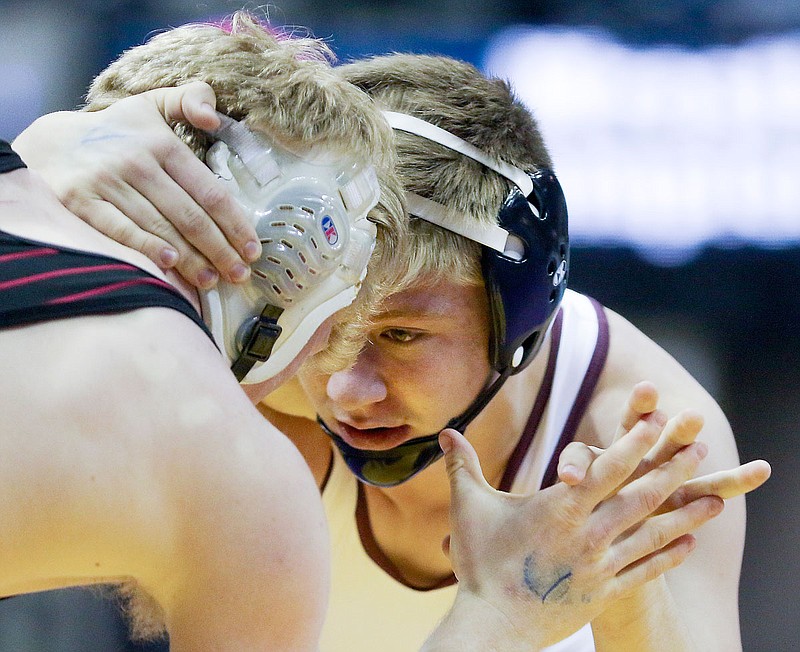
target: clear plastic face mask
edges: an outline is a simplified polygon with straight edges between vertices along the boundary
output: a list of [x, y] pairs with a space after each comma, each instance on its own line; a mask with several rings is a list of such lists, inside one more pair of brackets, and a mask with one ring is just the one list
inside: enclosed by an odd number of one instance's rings
[[375, 242], [376, 228], [367, 218], [367, 213], [378, 202], [379, 188], [374, 169], [330, 154], [301, 157], [282, 149], [263, 136], [250, 131], [241, 123], [224, 116], [224, 126], [214, 135], [219, 139], [208, 151], [206, 161], [251, 216], [263, 248], [262, 255], [251, 267], [251, 277], [246, 283], [234, 285], [221, 281], [215, 289], [200, 293], [204, 317], [218, 345], [232, 362], [238, 359], [251, 325], [258, 320], [266, 305], [275, 306], [280, 333], [266, 361], [256, 362], [243, 379], [242, 383], [257, 383], [271, 378], [284, 369], [299, 353], [325, 319], [353, 301], [363, 278]]

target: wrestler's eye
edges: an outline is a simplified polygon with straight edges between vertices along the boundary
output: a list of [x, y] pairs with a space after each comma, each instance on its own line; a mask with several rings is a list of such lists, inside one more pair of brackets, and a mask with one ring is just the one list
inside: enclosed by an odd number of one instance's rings
[[419, 337], [420, 333], [403, 329], [394, 328], [385, 330], [381, 334], [382, 337], [391, 341], [399, 343], [409, 343]]

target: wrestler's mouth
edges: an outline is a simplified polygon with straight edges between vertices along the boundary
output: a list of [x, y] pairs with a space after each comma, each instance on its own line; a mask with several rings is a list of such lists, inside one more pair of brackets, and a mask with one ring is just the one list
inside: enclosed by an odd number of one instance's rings
[[334, 422], [336, 433], [349, 445], [355, 448], [369, 450], [387, 450], [400, 445], [410, 439], [411, 430], [409, 426], [361, 428], [337, 420]]

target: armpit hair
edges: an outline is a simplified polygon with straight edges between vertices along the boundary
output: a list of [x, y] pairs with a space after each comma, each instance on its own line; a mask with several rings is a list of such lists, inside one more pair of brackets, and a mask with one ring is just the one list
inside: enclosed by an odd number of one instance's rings
[[131, 640], [138, 642], [147, 642], [167, 639], [167, 633], [165, 613], [159, 603], [137, 582], [132, 580], [121, 584], [110, 586], [104, 590], [105, 596], [113, 601], [120, 609], [127, 623]]

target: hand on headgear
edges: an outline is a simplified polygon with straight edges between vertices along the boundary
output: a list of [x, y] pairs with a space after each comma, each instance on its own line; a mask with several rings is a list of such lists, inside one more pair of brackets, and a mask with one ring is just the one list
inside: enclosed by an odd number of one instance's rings
[[[375, 242], [376, 228], [366, 217], [379, 198], [379, 187], [373, 167], [326, 152], [315, 151], [301, 156], [288, 151], [227, 116], [221, 116], [222, 127], [213, 135], [218, 139], [207, 153], [206, 161], [251, 217], [262, 246], [262, 255], [253, 263], [250, 281], [236, 286], [222, 282], [216, 289], [201, 294], [204, 317], [220, 347], [234, 364], [239, 380], [245, 383], [263, 382], [284, 369], [298, 354], [324, 320], [353, 301], [363, 278]], [[246, 346], [252, 340], [254, 349]]]

